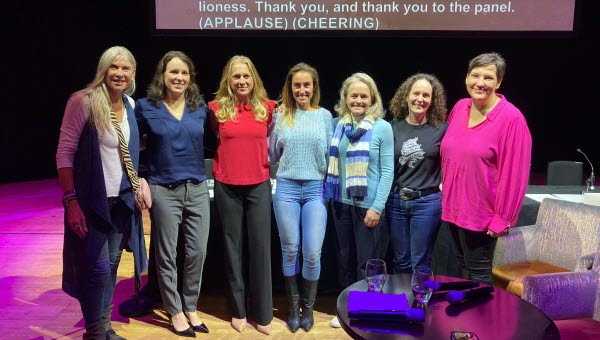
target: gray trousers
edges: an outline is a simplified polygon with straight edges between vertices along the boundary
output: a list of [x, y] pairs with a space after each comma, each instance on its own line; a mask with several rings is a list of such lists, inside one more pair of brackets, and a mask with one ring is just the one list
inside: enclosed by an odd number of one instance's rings
[[[150, 185], [152, 193], [153, 204], [150, 213], [154, 230], [156, 267], [160, 291], [165, 311], [172, 315], [184, 311], [195, 311], [200, 292], [203, 267], [205, 260], [210, 224], [210, 199], [206, 181], [196, 184], [188, 182], [177, 185], [164, 186], [155, 184]], [[185, 257], [182, 280], [182, 292], [181, 297], [177, 290], [177, 267], [176, 263], [177, 245], [180, 232], [183, 233]]]

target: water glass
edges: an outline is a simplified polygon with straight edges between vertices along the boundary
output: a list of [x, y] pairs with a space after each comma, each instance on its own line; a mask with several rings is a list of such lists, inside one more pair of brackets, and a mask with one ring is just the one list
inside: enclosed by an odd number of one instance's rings
[[427, 287], [424, 283], [428, 280], [434, 280], [434, 276], [432, 271], [423, 270], [419, 269], [415, 269], [412, 276], [411, 280], [411, 284], [413, 293], [415, 300], [420, 304], [427, 304], [431, 297], [433, 292], [433, 287]]
[[376, 292], [381, 293], [385, 284], [387, 278], [387, 274], [386, 265], [385, 261], [378, 259], [371, 259], [367, 261], [365, 270], [365, 274], [369, 292]]

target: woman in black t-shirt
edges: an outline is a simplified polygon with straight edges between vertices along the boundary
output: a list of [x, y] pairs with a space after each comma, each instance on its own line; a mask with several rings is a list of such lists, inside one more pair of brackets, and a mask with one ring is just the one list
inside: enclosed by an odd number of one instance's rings
[[393, 273], [409, 273], [416, 269], [431, 272], [431, 257], [433, 246], [441, 220], [441, 195], [439, 187], [441, 177], [440, 164], [440, 143], [447, 129], [446, 117], [447, 111], [445, 90], [440, 81], [433, 75], [418, 73], [409, 77], [400, 85], [390, 103], [390, 109], [394, 118], [391, 123], [394, 135], [395, 172], [393, 186], [386, 205], [386, 214], [390, 233], [393, 252]]

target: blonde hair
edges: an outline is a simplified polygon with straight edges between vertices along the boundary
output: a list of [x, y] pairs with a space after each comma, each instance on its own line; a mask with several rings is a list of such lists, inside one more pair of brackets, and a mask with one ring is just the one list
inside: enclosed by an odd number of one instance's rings
[[301, 62], [292, 67], [287, 74], [284, 86], [281, 92], [281, 101], [285, 108], [283, 112], [281, 121], [290, 127], [294, 126], [294, 113], [297, 107], [297, 104], [294, 98], [293, 94], [292, 79], [294, 75], [300, 72], [306, 72], [311, 76], [313, 85], [313, 96], [311, 97], [310, 104], [312, 108], [318, 108], [320, 100], [320, 83], [318, 74], [315, 68], [305, 63]]
[[219, 107], [215, 114], [219, 123], [223, 123], [230, 120], [235, 120], [237, 113], [236, 104], [238, 99], [231, 89], [230, 76], [234, 65], [238, 64], [242, 64], [247, 66], [254, 83], [249, 102], [256, 120], [262, 122], [268, 119], [268, 112], [264, 102], [268, 100], [268, 96], [261, 79], [253, 63], [248, 57], [241, 55], [236, 55], [229, 59], [223, 70], [221, 79], [219, 84], [219, 88], [215, 95], [214, 99], [219, 102]]
[[348, 88], [352, 83], [361, 82], [367, 85], [371, 93], [372, 98], [370, 107], [367, 108], [365, 116], [369, 116], [374, 120], [384, 117], [385, 113], [383, 108], [381, 96], [378, 90], [375, 82], [367, 73], [357, 72], [348, 77], [343, 83], [339, 93], [339, 101], [334, 107], [334, 109], [342, 119], [347, 119], [351, 114], [346, 103], [346, 97], [348, 93]]
[[[120, 46], [113, 46], [103, 52], [99, 60], [94, 80], [88, 84], [84, 91], [88, 96], [90, 100], [90, 123], [94, 126], [101, 132], [110, 131], [110, 118], [111, 102], [105, 80], [106, 73], [113, 61], [118, 58], [124, 58], [132, 64], [134, 71], [136, 68], [136, 61], [132, 54], [127, 48]], [[131, 82], [125, 90], [124, 93], [131, 96], [135, 90], [135, 79], [132, 78]]]

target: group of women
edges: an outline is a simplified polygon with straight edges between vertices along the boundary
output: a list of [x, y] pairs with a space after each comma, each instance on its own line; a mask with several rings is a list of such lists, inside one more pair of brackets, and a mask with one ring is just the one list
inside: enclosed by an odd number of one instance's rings
[[[115, 46], [102, 53], [94, 80], [86, 88], [73, 94], [65, 109], [57, 153], [58, 174], [64, 192], [65, 232], [63, 290], [79, 300], [86, 325], [85, 339], [122, 339], [110, 326], [113, 295], [124, 236], [141, 229], [135, 197], [139, 190], [135, 178], [140, 148], [147, 148], [147, 176], [152, 196], [151, 219], [157, 277], [164, 309], [176, 334], [191, 337], [210, 331], [196, 313], [208, 240], [210, 213], [203, 140], [206, 126], [217, 136], [218, 146], [214, 158], [214, 199], [222, 226], [226, 280], [232, 327], [241, 333], [247, 325], [246, 290], [243, 272], [243, 239], [247, 234], [251, 309], [257, 331], [270, 335], [273, 316], [271, 266], [271, 196], [270, 165], [278, 164], [276, 190], [272, 202], [281, 242], [283, 272], [289, 304], [287, 325], [292, 332], [311, 329], [321, 267], [320, 258], [327, 222], [328, 202], [333, 218], [339, 285], [345, 287], [363, 278], [367, 260], [376, 257], [380, 233], [387, 224], [391, 232], [394, 272], [408, 272], [418, 268], [430, 269], [433, 244], [441, 219], [449, 223], [463, 277], [490, 283], [493, 251], [497, 237], [507, 234], [517, 217], [527, 183], [532, 140], [522, 113], [496, 91], [504, 78], [506, 63], [498, 53], [481, 54], [470, 61], [465, 82], [470, 97], [457, 102], [446, 123], [446, 94], [440, 81], [432, 74], [418, 73], [403, 81], [390, 103], [391, 124], [384, 119], [384, 104], [374, 80], [365, 73], [354, 73], [343, 82], [335, 108], [338, 118], [320, 106], [320, 80], [315, 68], [302, 62], [289, 69], [278, 104], [269, 98], [254, 63], [246, 56], [234, 56], [226, 63], [214, 100], [206, 104], [196, 82], [196, 71], [192, 60], [179, 50], [166, 53], [158, 64], [146, 97], [134, 103], [136, 61], [125, 47]], [[177, 261], [178, 249], [183, 252], [184, 261]], [[176, 246], [181, 238], [185, 246]]]

